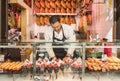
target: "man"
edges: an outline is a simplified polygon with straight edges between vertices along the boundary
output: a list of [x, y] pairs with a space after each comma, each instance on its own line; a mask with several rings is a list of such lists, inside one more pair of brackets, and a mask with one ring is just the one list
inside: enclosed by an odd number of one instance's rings
[[[45, 35], [45, 41], [48, 42], [52, 42], [54, 46], [57, 45], [55, 46], [63, 45], [64, 42], [75, 42], [76, 40], [75, 34], [73, 30], [69, 25], [65, 24], [61, 24], [60, 21], [60, 17], [57, 15], [53, 15], [55, 16], [51, 16], [49, 20], [51, 26], [46, 30]], [[50, 48], [48, 49], [47, 47], [47, 51], [52, 58], [55, 58], [53, 57], [58, 58], [59, 58], [63, 60], [67, 59], [69, 57], [73, 54], [74, 48], [69, 48], [67, 51], [63, 48], [52, 48], [54, 49]]]

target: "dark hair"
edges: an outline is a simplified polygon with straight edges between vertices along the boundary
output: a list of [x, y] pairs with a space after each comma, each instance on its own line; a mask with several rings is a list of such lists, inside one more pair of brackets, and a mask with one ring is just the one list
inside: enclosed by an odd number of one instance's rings
[[54, 15], [52, 16], [51, 16], [49, 20], [50, 24], [53, 24], [57, 22], [60, 22], [60, 17], [58, 15]]
[[107, 38], [103, 38], [104, 42], [105, 41], [109, 40]]

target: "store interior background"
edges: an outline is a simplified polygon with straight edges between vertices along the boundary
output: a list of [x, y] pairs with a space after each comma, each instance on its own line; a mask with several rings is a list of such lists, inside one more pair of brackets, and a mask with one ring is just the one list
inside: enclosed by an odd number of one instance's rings
[[[108, 6], [109, 4], [107, 1], [107, 0], [104, 2], [104, 0], [94, 0], [93, 4], [92, 5], [92, 25], [88, 26], [88, 30], [91, 31], [92, 34], [94, 35], [98, 34], [100, 39], [105, 38], [109, 39], [108, 42], [112, 42], [113, 40], [113, 23], [114, 25], [113, 18], [114, 20], [113, 11], [113, 1], [111, 4], [110, 2], [111, 6], [111, 7]], [[45, 40], [33, 39], [32, 40], [28, 37], [30, 37], [29, 34], [30, 36], [30, 31], [33, 30], [34, 27], [34, 34], [37, 35], [39, 34], [37, 33], [44, 33], [47, 28], [47, 26], [38, 26], [34, 24], [35, 25], [31, 24], [28, 24], [27, 27], [27, 34], [26, 38], [27, 36], [27, 41], [43, 41]], [[78, 30], [78, 25], [81, 18], [79, 17], [81, 16], [76, 16], [76, 22], [79, 22], [75, 24], [77, 25], [76, 26], [75, 28], [73, 27], [74, 30]]]
[[[92, 5], [92, 25], [90, 26], [88, 26], [88, 30], [90, 30], [94, 35], [99, 34], [99, 38], [101, 39], [103, 38], [107, 38], [110, 40], [107, 42], [115, 42], [120, 41], [120, 0], [110, 0], [113, 1], [112, 6], [113, 7], [108, 7], [108, 3], [103, 1], [109, 1], [107, 0], [94, 0], [93, 4]], [[30, 36], [30, 31], [34, 31], [34, 33], [35, 37], [39, 33], [43, 34], [47, 28], [46, 26], [37, 26], [33, 25], [35, 22], [35, 16], [33, 14], [33, 7], [29, 7], [24, 3], [21, 2], [24, 0], [16, 0], [16, 1], [24, 6], [20, 6], [21, 9], [22, 7], [22, 11], [21, 13], [23, 14], [21, 20], [22, 21], [21, 24], [22, 40], [22, 42], [44, 42], [44, 40], [42, 39], [35, 38], [31, 39]], [[0, 1], [0, 32], [0, 41], [3, 42], [7, 42], [8, 26], [8, 11], [7, 13], [8, 7], [8, 0], [1, 0]], [[117, 52], [117, 56], [119, 59], [120, 55], [120, 50], [119, 48], [115, 48], [113, 52]], [[80, 18], [81, 20], [80, 16], [76, 16], [76, 19], [79, 24], [79, 22]], [[76, 27], [73, 29], [77, 30], [78, 28]], [[9, 0], [10, 1], [15, 1], [13, 0]], [[77, 23], [76, 26], [78, 25]], [[42, 36], [41, 38], [43, 38]], [[114, 56], [116, 56], [115, 54]], [[117, 81], [116, 79], [115, 81]], [[106, 77], [105, 78], [106, 80]]]
[[[93, 0], [92, 7], [92, 25], [91, 25], [87, 27], [90, 32], [94, 35], [98, 34], [100, 39], [104, 38], [108, 38], [110, 40], [107, 42], [112, 42], [120, 39], [117, 38], [117, 35], [118, 31], [117, 28], [118, 28], [117, 25], [115, 18], [116, 16], [116, 11], [114, 10], [116, 7], [116, 2], [118, 1], [114, 0], [110, 0], [111, 1], [113, 2], [111, 3], [107, 2], [108, 0]], [[39, 34], [37, 33], [44, 33], [47, 27], [45, 26], [34, 26], [35, 21], [34, 17], [36, 17], [32, 14], [34, 14], [33, 10], [33, 6], [29, 7], [24, 3], [23, 10], [22, 8], [21, 14], [24, 14], [20, 16], [22, 17], [21, 20], [22, 21], [21, 24], [22, 40], [22, 41], [26, 42], [30, 42], [33, 41], [31, 42], [39, 41], [37, 42], [41, 41], [44, 42], [44, 40], [40, 39], [30, 39], [30, 32], [31, 30], [35, 32], [34, 33], [35, 36]], [[6, 37], [5, 31], [7, 33], [8, 30], [7, 19], [8, 21], [7, 16], [7, 6], [8, 8], [7, 3], [8, 3], [7, 0], [2, 1], [2, 0], [1, 1], [2, 4], [5, 10], [6, 8], [6, 12], [4, 9], [4, 12], [2, 6], [1, 8], [1, 12], [4, 14], [1, 14], [1, 39], [6, 39], [7, 35]], [[81, 18], [79, 18], [81, 17], [76, 15], [76, 22], [77, 22], [75, 26], [73, 25], [74, 27], [73, 28], [75, 31], [78, 30], [78, 25]], [[22, 1], [23, 0], [16, 0], [20, 3], [23, 4]], [[118, 15], [117, 18], [119, 18]], [[8, 0], [11, 1], [13, 0]], [[4, 6], [3, 4], [4, 2]], [[109, 6], [110, 5], [112, 6]]]

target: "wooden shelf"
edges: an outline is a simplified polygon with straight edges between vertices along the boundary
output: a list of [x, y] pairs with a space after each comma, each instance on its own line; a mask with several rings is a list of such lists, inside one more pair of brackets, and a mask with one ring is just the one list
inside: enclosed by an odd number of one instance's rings
[[35, 13], [35, 15], [73, 15], [73, 16], [78, 14], [74, 13]]
[[15, 5], [15, 8], [17, 5], [20, 9], [21, 7], [21, 17], [20, 15], [21, 19], [21, 35], [23, 36], [27, 36], [26, 33], [27, 28], [28, 24], [29, 24], [33, 21], [31, 21], [32, 17], [31, 14], [32, 16], [32, 8], [27, 5], [23, 0], [9, 0], [8, 4]]
[[16, 4], [25, 9], [30, 9], [30, 7], [22, 0], [9, 0], [9, 2], [7, 3], [12, 4]]

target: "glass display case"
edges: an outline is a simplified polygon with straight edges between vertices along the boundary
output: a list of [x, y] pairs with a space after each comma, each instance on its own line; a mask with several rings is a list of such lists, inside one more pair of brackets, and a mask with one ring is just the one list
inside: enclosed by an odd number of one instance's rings
[[[84, 42], [80, 43], [64, 43], [63, 45], [59, 46], [53, 46], [52, 43], [47, 42], [32, 42], [34, 43], [28, 42], [24, 42], [26, 43], [0, 43], [1, 52], [0, 57], [0, 74], [2, 78], [5, 77], [3, 80], [7, 80], [10, 79], [10, 81], [20, 81], [18, 80], [27, 81], [62, 81], [60, 80], [67, 81], [65, 80], [74, 81], [85, 81], [89, 79], [98, 81], [99, 80], [104, 80], [108, 79], [112, 81], [113, 80], [120, 80], [119, 75], [120, 64], [120, 60], [117, 56], [119, 53], [120, 43], [110, 43], [108, 42], [104, 43], [100, 42], [94, 43], [88, 43]], [[63, 48], [67, 51], [69, 49], [74, 49], [76, 56], [72, 55], [65, 60], [63, 59], [55, 59], [57, 58], [51, 59], [51, 55], [49, 55], [49, 53], [47, 49], [53, 49], [53, 48], [57, 49], [59, 48]], [[20, 56], [20, 60], [17, 58], [10, 58], [10, 55], [8, 55], [12, 53], [13, 56], [15, 56], [15, 53], [19, 58]], [[20, 55], [19, 57], [19, 53], [20, 51]], [[6, 57], [5, 58], [5, 59], [2, 58]]]
[[33, 47], [34, 46], [30, 45], [32, 43], [17, 43], [13, 42], [15, 43], [0, 43], [0, 74], [1, 80], [3, 80], [7, 81], [7, 80], [11, 81], [15, 81], [19, 79], [20, 78], [27, 76], [29, 73], [30, 75], [30, 72], [26, 72], [25, 68], [24, 70], [24, 65], [26, 64], [24, 64], [27, 59], [30, 60], [30, 53], [32, 53]]
[[120, 57], [118, 57], [119, 53], [120, 43], [106, 42], [98, 42], [96, 43], [86, 43], [85, 48], [86, 53], [85, 55], [86, 59], [85, 57], [85, 63], [87, 64], [87, 68], [85, 69], [85, 73], [83, 77], [84, 80], [82, 81], [85, 81], [87, 79], [95, 79], [95, 81], [99, 81], [110, 80], [108, 81], [116, 80], [120, 80], [119, 76], [120, 68], [119, 69], [120, 65]]
[[[45, 81], [46, 81], [47, 78], [47, 80], [54, 81], [68, 80], [71, 81], [77, 81], [81, 80], [83, 75], [82, 75], [84, 71], [84, 69], [82, 69], [82, 67], [85, 68], [81, 65], [83, 65], [85, 61], [81, 59], [83, 59], [83, 44], [81, 43], [63, 43], [63, 44], [58, 46], [58, 45], [56, 46], [52, 44], [54, 43], [39, 43], [41, 44], [37, 44], [36, 49], [39, 50], [38, 57], [39, 55], [39, 58], [35, 58], [34, 64], [35, 63], [36, 63], [34, 68], [33, 68], [36, 73], [35, 77], [33, 78], [36, 80], [46, 79], [44, 80]], [[58, 52], [55, 53], [55, 49], [59, 50], [60, 51], [64, 49], [66, 51], [73, 50], [73, 54], [65, 60], [63, 59], [66, 57], [62, 58], [61, 57], [63, 56], [57, 56], [57, 54]], [[52, 58], [51, 60], [51, 56], [50, 53], [52, 49], [56, 55], [56, 58]], [[60, 52], [62, 53], [58, 53], [60, 54], [64, 54], [64, 52]], [[36, 55], [32, 56], [35, 57], [36, 57]], [[46, 51], [43, 50], [46, 49]], [[42, 55], [45, 54], [45, 56]]]
[[[32, 42], [34, 43], [29, 42], [21, 43], [12, 42], [14, 43], [1, 43], [0, 45], [1, 51], [1, 55], [4, 55], [5, 57], [5, 59], [4, 60], [0, 62], [1, 76], [1, 77], [5, 77], [4, 79], [8, 80], [9, 76], [14, 76], [12, 77], [11, 77], [11, 81], [26, 80], [39, 81], [43, 80], [44, 81], [50, 80], [51, 81], [55, 80], [58, 81], [62, 79], [65, 80], [69, 79], [70, 80], [80, 80], [82, 76], [82, 50], [82, 44], [80, 43], [65, 43], [64, 46], [52, 46], [51, 47], [52, 43], [38, 43]], [[60, 59], [50, 59], [50, 57], [47, 51], [45, 50], [49, 48], [65, 48], [66, 52], [67, 50], [67, 48], [74, 49], [75, 49], [76, 55], [76, 57], [72, 55], [68, 60], [64, 61]], [[79, 64], [76, 63], [79, 62]], [[69, 76], [70, 78], [67, 77]], [[75, 78], [78, 77], [80, 78]], [[2, 59], [2, 56], [1, 57]], [[75, 65], [77, 66], [74, 66]]]

